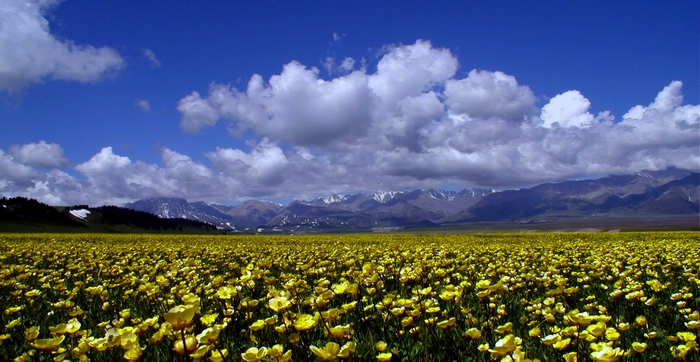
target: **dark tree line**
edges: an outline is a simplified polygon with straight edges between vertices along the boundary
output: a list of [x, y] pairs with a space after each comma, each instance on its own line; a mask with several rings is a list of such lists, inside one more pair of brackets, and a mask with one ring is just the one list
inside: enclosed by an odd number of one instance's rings
[[147, 230], [160, 231], [176, 231], [197, 230], [207, 232], [212, 232], [217, 230], [214, 225], [198, 221], [185, 219], [165, 219], [149, 213], [115, 206], [102, 206], [90, 209], [88, 205], [77, 205], [70, 207], [53, 207], [33, 199], [22, 197], [1, 197], [0, 202], [0, 222], [7, 222], [16, 224], [35, 225], [49, 225], [86, 228], [87, 224], [77, 220], [69, 214], [69, 210], [86, 209], [90, 211], [88, 218], [89, 224], [116, 226], [120, 225]]
[[56, 208], [40, 202], [34, 199], [22, 197], [17, 197], [9, 198], [3, 197], [0, 200], [0, 220], [25, 224], [43, 224], [74, 227], [85, 227], [85, 225], [79, 222], [74, 220], [65, 212], [60, 211]]
[[93, 209], [101, 215], [103, 223], [113, 225], [124, 225], [151, 230], [159, 230], [166, 231], [170, 230], [177, 231], [182, 231], [186, 229], [198, 229], [216, 231], [216, 226], [198, 221], [179, 218], [168, 219], [162, 218], [150, 213], [114, 206], [102, 206]]

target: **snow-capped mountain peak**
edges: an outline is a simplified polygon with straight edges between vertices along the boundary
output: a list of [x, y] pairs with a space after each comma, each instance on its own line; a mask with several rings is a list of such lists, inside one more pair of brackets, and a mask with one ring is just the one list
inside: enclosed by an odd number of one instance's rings
[[401, 194], [404, 192], [396, 191], [377, 191], [369, 195], [373, 198], [373, 199], [381, 203], [385, 203], [393, 199], [396, 195]]
[[430, 190], [424, 190], [424, 193], [428, 196], [434, 199], [441, 200], [452, 201], [457, 198], [458, 194], [458, 191], [429, 189]]
[[324, 203], [329, 204], [342, 202], [347, 200], [348, 199], [347, 195], [338, 194], [334, 194], [332, 195], [320, 198]]

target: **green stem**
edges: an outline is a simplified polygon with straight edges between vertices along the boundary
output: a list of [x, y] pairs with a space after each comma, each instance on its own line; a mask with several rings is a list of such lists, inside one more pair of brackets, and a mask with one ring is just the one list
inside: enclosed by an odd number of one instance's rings
[[181, 329], [181, 337], [183, 344], [183, 348], [185, 356], [186, 361], [190, 362], [190, 358], [186, 343], [186, 341], [184, 329]]
[[214, 346], [221, 357], [223, 361], [226, 361], [226, 359], [218, 345], [217, 342], [213, 342]]

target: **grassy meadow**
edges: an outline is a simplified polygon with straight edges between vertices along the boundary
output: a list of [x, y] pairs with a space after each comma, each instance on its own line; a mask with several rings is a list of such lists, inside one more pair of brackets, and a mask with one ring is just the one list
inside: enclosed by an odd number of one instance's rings
[[225, 236], [58, 234], [0, 234], [0, 356], [9, 361], [359, 361], [700, 361], [700, 232], [651, 232], [647, 233], [516, 233], [452, 235], [378, 234], [294, 236]]

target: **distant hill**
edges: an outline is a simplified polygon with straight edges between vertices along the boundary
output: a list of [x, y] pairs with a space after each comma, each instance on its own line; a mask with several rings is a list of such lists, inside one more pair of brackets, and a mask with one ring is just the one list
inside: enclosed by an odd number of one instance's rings
[[8, 199], [4, 197], [0, 201], [0, 222], [5, 223], [23, 225], [27, 226], [44, 225], [74, 228], [86, 228], [85, 224], [78, 221], [71, 217], [68, 213], [60, 211], [56, 208], [42, 203], [36, 200], [22, 197], [16, 197]]
[[591, 180], [568, 181], [559, 183], [546, 183], [528, 189], [510, 190], [492, 194], [477, 203], [470, 208], [459, 213], [446, 220], [450, 222], [506, 221], [514, 221], [545, 216], [582, 216], [600, 214], [632, 214], [643, 215], [647, 214], [672, 215], [698, 213], [699, 206], [698, 193], [700, 186], [700, 174], [674, 169], [669, 171], [639, 173], [632, 175], [612, 176]]
[[50, 231], [54, 230], [86, 232], [96, 231], [101, 232], [176, 232], [199, 233], [217, 233], [215, 225], [192, 220], [179, 218], [165, 219], [149, 213], [113, 206], [104, 206], [91, 208], [86, 205], [80, 205], [69, 207], [57, 207], [46, 205], [36, 200], [21, 197], [7, 198], [3, 197], [0, 201], [0, 231], [10, 231], [14, 230], [27, 231]]
[[700, 214], [700, 174], [673, 168], [661, 171], [649, 171], [626, 175], [612, 175], [596, 179], [578, 180], [541, 184], [530, 188], [500, 191], [484, 189], [444, 190], [382, 191], [344, 195], [335, 194], [309, 201], [295, 200], [286, 206], [264, 201], [248, 201], [236, 206], [224, 206], [200, 202], [190, 203], [183, 199], [144, 199], [124, 206], [157, 214], [162, 217], [180, 217], [213, 222], [223, 229], [239, 231], [261, 228], [284, 230], [308, 229], [315, 230], [359, 230], [393, 227], [423, 227], [490, 222], [511, 222], [520, 223], [552, 217], [581, 218], [590, 216], [619, 215], [627, 217], [689, 215]]
[[351, 230], [392, 230], [398, 228], [468, 225], [478, 223], [503, 223], [524, 224], [557, 219], [578, 220], [585, 225], [585, 218], [594, 217], [598, 220], [613, 217], [621, 217], [634, 225], [634, 219], [659, 222], [659, 216], [670, 217], [683, 216], [685, 225], [700, 229], [700, 219], [696, 224], [691, 218], [700, 216], [700, 174], [672, 168], [661, 171], [649, 171], [626, 175], [612, 175], [600, 178], [541, 184], [530, 188], [500, 191], [485, 189], [445, 190], [381, 191], [343, 195], [336, 194], [311, 200], [296, 200], [286, 205], [266, 201], [250, 200], [235, 206], [212, 204], [200, 201], [190, 202], [182, 198], [154, 198], [138, 200], [123, 207], [109, 206], [89, 208], [85, 205], [66, 208], [56, 208], [25, 198], [3, 199], [0, 211], [0, 222], [28, 225], [43, 224], [72, 228], [109, 227], [143, 230], [188, 232], [250, 232], [269, 231], [278, 232]]
[[321, 197], [311, 201], [296, 200], [285, 206], [267, 201], [250, 200], [235, 206], [227, 206], [197, 202], [190, 203], [181, 198], [158, 198], [144, 199], [124, 205], [124, 207], [151, 213], [164, 217], [178, 217], [199, 220], [204, 220], [217, 224], [220, 229], [232, 231], [247, 231], [262, 228], [280, 228], [339, 229], [352, 230], [391, 226], [437, 226], [435, 221], [470, 207], [495, 190], [479, 189], [467, 189], [459, 191], [430, 189], [407, 191], [379, 191], [365, 194], [335, 195]]

